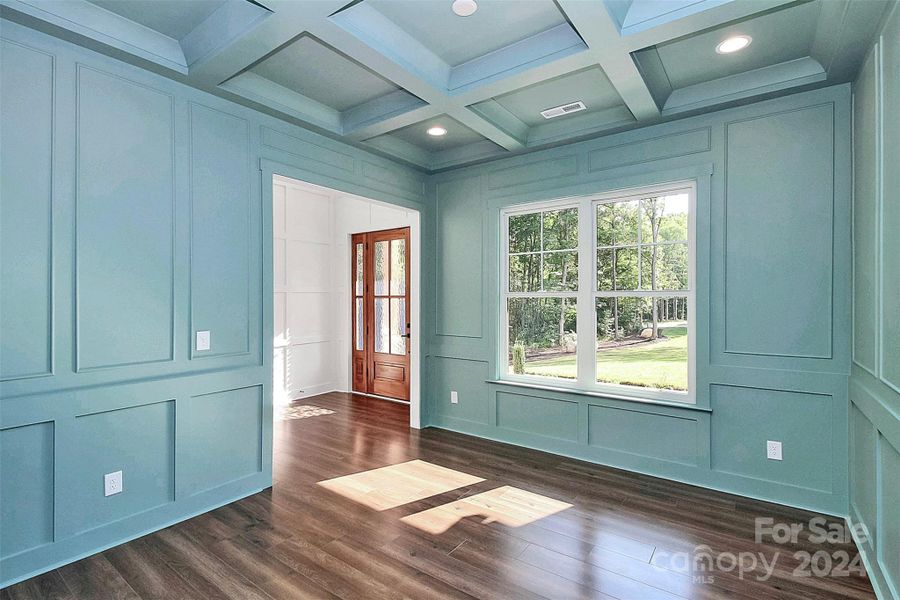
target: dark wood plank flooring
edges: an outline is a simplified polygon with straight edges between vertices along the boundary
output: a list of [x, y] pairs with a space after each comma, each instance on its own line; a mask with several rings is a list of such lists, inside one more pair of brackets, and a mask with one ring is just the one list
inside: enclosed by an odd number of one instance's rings
[[[805, 567], [797, 552], [857, 555], [856, 547], [848, 543], [814, 544], [806, 528], [795, 543], [755, 542], [754, 518], [769, 517], [780, 523], [806, 523], [817, 514], [594, 465], [558, 456], [439, 430], [409, 430], [407, 406], [335, 392], [295, 402], [335, 411], [331, 414], [275, 421], [274, 488], [2, 590], [0, 599], [242, 599], [255, 600], [325, 598], [396, 599], [461, 598], [674, 600], [685, 599], [873, 599], [872, 587], [864, 576], [798, 576], [793, 570]], [[323, 480], [413, 460], [418, 459], [485, 479], [481, 482], [378, 512], [316, 484]], [[479, 515], [465, 517], [441, 534], [433, 534], [401, 521], [403, 517], [503, 486], [510, 486], [573, 505], [569, 508], [516, 527]], [[723, 561], [710, 572], [691, 570], [685, 559], [700, 547]], [[768, 579], [761, 564], [749, 572], [751, 554], [776, 565]], [[748, 571], [741, 576], [729, 560], [743, 552]]]

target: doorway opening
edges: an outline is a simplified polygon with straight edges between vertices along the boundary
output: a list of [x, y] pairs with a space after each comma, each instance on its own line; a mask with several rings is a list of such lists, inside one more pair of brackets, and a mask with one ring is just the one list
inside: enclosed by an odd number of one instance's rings
[[[410, 427], [420, 427], [419, 276], [420, 216], [417, 210], [370, 199], [276, 174], [272, 179], [273, 265], [273, 301], [274, 317], [273, 358], [274, 402], [283, 407], [294, 401], [332, 391], [365, 394], [409, 405]], [[357, 266], [357, 244], [362, 244], [360, 257], [363, 263]], [[372, 248], [367, 258], [366, 243]]]

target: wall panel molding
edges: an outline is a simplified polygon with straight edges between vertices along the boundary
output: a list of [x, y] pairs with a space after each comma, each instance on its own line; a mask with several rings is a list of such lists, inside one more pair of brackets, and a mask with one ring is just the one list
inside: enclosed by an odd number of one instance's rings
[[674, 133], [630, 143], [624, 143], [591, 151], [588, 155], [589, 164], [588, 171], [592, 173], [601, 172], [615, 168], [649, 163], [660, 160], [707, 152], [711, 149], [711, 142], [712, 132], [711, 127], [704, 127], [684, 132]]
[[[834, 160], [833, 103], [826, 103], [725, 122], [725, 128], [724, 263], [724, 309], [722, 333], [725, 353], [788, 358], [829, 359], [833, 358], [833, 342]], [[767, 193], [761, 196], [754, 187], [760, 173], [767, 173]], [[807, 260], [809, 256], [828, 257], [828, 263], [816, 264], [813, 272]], [[808, 206], [799, 209], [800, 200], [807, 200]], [[787, 256], [787, 264], [776, 263], [775, 254], [783, 262]], [[751, 323], [753, 327], [740, 329], [743, 323]]]
[[[76, 64], [76, 179], [75, 270], [74, 274], [76, 370], [80, 372], [175, 361], [176, 186], [175, 175], [175, 102], [173, 94], [80, 63]], [[155, 268], [157, 272], [136, 287], [134, 275], [136, 268], [146, 277]], [[159, 255], [160, 248], [168, 248], [168, 257]], [[135, 332], [135, 324], [147, 324]], [[133, 143], [134, 139], [143, 140], [139, 147]]]
[[484, 334], [483, 309], [482, 299], [486, 266], [484, 261], [485, 225], [480, 192], [480, 182], [476, 180], [459, 182], [453, 181], [438, 183], [436, 188], [435, 209], [437, 224], [435, 259], [436, 288], [435, 293], [436, 315], [436, 335], [445, 337], [482, 338]]
[[190, 134], [190, 210], [190, 309], [188, 338], [193, 340], [194, 331], [211, 330], [211, 351], [197, 352], [192, 342], [188, 356], [193, 360], [251, 355], [254, 317], [253, 304], [252, 264], [255, 253], [255, 219], [252, 191], [250, 124], [246, 119], [193, 102], [189, 102]]
[[[2, 97], [2, 135], [0, 186], [0, 255], [4, 256], [0, 268], [0, 275], [5, 283], [0, 290], [0, 338], [5, 338], [15, 351], [0, 350], [0, 381], [52, 376], [54, 369], [55, 254], [54, 237], [54, 198], [57, 192], [53, 184], [56, 136], [56, 58], [54, 54], [3, 38], [0, 70]], [[16, 217], [20, 211], [28, 213], [29, 228], [15, 227]], [[17, 126], [22, 122], [29, 122], [27, 130]]]

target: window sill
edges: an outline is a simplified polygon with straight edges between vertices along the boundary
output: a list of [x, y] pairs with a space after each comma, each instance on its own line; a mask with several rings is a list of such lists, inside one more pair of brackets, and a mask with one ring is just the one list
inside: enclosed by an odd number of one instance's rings
[[586, 397], [608, 399], [651, 405], [662, 406], [687, 410], [711, 413], [711, 408], [699, 406], [694, 403], [650, 399], [597, 391], [592, 391], [525, 382], [497, 379], [489, 379], [485, 382], [490, 384], [545, 391], [557, 393], [572, 394]]

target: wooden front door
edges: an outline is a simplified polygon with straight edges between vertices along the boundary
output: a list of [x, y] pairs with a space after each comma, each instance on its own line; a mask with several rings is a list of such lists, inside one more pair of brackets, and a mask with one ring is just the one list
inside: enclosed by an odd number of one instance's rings
[[351, 241], [353, 301], [351, 306], [353, 325], [352, 379], [354, 391], [409, 401], [410, 367], [410, 258], [409, 227], [353, 235]]

